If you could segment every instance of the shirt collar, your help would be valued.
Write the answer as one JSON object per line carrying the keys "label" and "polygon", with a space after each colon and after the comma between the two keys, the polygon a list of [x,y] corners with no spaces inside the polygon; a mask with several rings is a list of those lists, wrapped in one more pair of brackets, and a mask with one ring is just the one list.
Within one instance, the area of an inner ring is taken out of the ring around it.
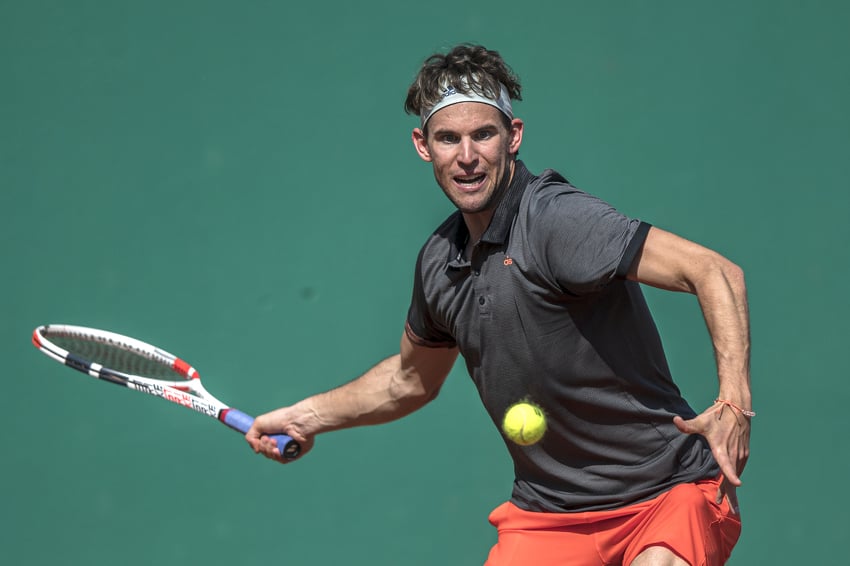
{"label": "shirt collar", "polygon": [[507,190],[498,204],[488,227],[482,237],[480,241],[495,244],[502,243],[506,241],[515,217],[519,209],[520,203],[525,189],[533,178],[533,174],[527,169],[522,161],[516,160],[513,177]]}
{"label": "shirt collar", "polygon": [[[517,160],[515,164],[514,173],[508,188],[498,204],[489,225],[480,241],[492,244],[504,243],[507,239],[514,219],[518,211],[525,189],[534,177],[521,160]],[[454,215],[455,231],[448,261],[448,266],[457,269],[469,266],[469,261],[463,254],[469,239],[469,233],[461,213],[457,211]]]}

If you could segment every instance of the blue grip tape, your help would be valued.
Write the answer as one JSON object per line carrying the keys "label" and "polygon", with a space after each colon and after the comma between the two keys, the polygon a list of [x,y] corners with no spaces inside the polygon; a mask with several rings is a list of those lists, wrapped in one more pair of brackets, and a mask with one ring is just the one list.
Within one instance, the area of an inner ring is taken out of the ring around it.
{"label": "blue grip tape", "polygon": [[[254,422],[254,418],[247,414],[236,409],[229,409],[224,416],[223,422],[228,426],[244,434],[248,431]],[[268,436],[275,441],[282,456],[286,459],[294,459],[300,454],[300,447],[299,443],[287,435],[281,434]]]}

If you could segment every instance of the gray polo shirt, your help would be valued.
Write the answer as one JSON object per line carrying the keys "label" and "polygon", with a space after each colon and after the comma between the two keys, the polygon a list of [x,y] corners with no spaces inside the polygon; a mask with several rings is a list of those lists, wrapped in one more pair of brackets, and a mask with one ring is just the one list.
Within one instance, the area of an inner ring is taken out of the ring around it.
{"label": "gray polo shirt", "polygon": [[639,285],[624,278],[649,229],[649,225],[623,215],[604,202],[577,189],[553,170],[534,177],[519,160],[511,184],[497,207],[489,227],[468,258],[463,255],[468,232],[461,213],[455,212],[432,234],[418,256],[412,302],[408,313],[407,334],[417,343],[433,347],[451,347],[457,345],[489,415],[498,428],[507,409],[520,400],[531,400],[547,413],[548,430],[541,442],[525,448],[504,439],[516,467],[512,502],[528,511],[568,512],[612,509],[653,497],[679,483],[716,476],[720,472],[703,437],[682,435],[671,422],[675,414],[689,419],[695,415],[672,380],[659,336]]}

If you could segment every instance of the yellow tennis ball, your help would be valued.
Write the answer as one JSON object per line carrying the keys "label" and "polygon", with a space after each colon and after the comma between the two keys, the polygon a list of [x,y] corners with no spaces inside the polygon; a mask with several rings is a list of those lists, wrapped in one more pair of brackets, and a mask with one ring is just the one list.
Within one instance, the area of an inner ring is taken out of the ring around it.
{"label": "yellow tennis ball", "polygon": [[521,402],[511,406],[505,414],[502,427],[505,434],[511,441],[523,446],[528,446],[536,443],[541,440],[546,431],[547,425],[545,416],[542,410],[535,405],[525,402]]}

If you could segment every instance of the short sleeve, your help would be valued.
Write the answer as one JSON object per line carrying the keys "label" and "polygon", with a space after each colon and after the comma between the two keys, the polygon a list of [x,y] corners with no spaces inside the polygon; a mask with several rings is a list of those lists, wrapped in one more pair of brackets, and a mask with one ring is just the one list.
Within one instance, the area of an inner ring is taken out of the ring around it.
{"label": "short sleeve", "polygon": [[638,252],[648,229],[648,225],[638,220],[625,216],[604,201],[568,185],[554,185],[545,188],[534,210],[530,211],[530,221],[533,225],[531,244],[536,251],[535,255],[547,274],[564,291],[574,295],[581,295],[599,291],[617,277],[624,277]]}
{"label": "short sleeve", "polygon": [[[424,247],[417,258],[412,296],[405,326],[405,331],[409,339],[416,344],[428,347],[441,347],[450,348],[456,346],[456,341],[444,326],[439,323],[433,315],[425,283],[425,275],[423,267]],[[436,301],[436,297],[431,297],[431,302]]]}

